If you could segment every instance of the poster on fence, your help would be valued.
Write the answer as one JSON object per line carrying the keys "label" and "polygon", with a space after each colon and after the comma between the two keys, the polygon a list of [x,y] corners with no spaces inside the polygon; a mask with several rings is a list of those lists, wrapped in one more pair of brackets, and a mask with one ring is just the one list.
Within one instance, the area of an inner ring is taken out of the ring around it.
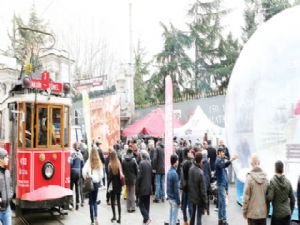
{"label": "poster on fence", "polygon": [[91,127],[91,136],[93,141],[100,139],[102,144],[101,147],[104,152],[108,152],[108,149],[113,147],[113,146],[120,138],[120,99],[119,95],[109,95],[111,96],[106,96],[90,100]]}

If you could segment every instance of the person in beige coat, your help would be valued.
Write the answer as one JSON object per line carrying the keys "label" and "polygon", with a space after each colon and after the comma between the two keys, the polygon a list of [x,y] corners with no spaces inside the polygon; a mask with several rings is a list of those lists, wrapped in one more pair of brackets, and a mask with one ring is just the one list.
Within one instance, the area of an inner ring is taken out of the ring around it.
{"label": "person in beige coat", "polygon": [[267,200],[266,199],[266,194],[268,187],[268,183],[267,176],[260,167],[260,161],[257,155],[253,155],[251,158],[251,162],[252,170],[248,173],[244,188],[243,201],[243,216],[247,221],[249,225],[266,225],[266,220],[268,212]]}

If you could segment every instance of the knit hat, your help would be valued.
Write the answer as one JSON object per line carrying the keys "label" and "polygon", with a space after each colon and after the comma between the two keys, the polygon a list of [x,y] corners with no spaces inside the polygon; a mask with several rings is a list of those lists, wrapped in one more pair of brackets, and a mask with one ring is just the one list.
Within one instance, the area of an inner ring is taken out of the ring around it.
{"label": "knit hat", "polygon": [[8,153],[5,149],[1,148],[0,149],[0,159],[2,159],[6,156],[7,156]]}

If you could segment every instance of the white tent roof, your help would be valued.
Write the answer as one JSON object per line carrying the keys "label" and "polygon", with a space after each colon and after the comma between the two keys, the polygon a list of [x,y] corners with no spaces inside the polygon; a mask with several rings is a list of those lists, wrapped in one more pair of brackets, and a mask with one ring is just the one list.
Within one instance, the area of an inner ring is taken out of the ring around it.
{"label": "white tent roof", "polygon": [[203,111],[200,106],[197,106],[193,115],[185,125],[179,128],[175,129],[174,130],[174,136],[185,139],[192,140],[193,144],[198,139],[202,142],[205,133],[209,134],[208,135],[208,138],[211,139],[220,138],[224,140],[225,134],[225,129],[219,126],[214,123],[207,117]]}

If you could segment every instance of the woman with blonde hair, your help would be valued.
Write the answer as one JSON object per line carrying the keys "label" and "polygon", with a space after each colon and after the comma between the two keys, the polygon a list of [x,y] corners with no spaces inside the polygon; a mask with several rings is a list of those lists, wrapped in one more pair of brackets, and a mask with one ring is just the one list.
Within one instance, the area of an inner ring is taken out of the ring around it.
{"label": "woman with blonde hair", "polygon": [[111,206],[113,214],[111,221],[112,222],[116,220],[115,205],[115,199],[117,200],[118,208],[118,218],[117,223],[121,223],[121,212],[120,197],[122,189],[122,184],[121,180],[125,179],[124,178],[120,161],[116,152],[117,151],[112,150],[110,153],[110,160],[108,168],[109,173],[108,180],[108,184],[109,190],[111,189],[110,195],[111,197]]}
{"label": "woman with blonde hair", "polygon": [[83,178],[86,179],[87,177],[91,177],[93,182],[94,187],[92,191],[89,192],[89,200],[90,212],[91,224],[94,225],[98,225],[97,214],[97,204],[98,188],[99,190],[101,180],[103,176],[103,166],[99,157],[99,155],[96,147],[93,147],[90,153],[90,155],[89,159],[85,164],[82,171]]}

